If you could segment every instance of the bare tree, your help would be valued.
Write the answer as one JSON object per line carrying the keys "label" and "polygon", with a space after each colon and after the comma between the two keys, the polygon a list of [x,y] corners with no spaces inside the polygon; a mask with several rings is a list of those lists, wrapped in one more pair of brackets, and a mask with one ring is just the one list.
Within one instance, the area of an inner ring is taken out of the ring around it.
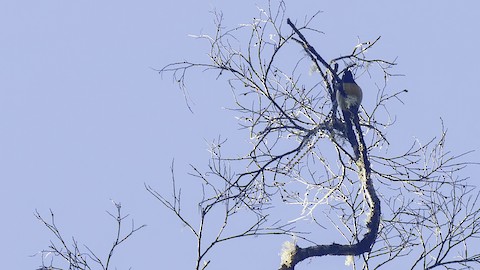
{"label": "bare tree", "polygon": [[[190,230],[197,240],[197,258],[196,269],[204,269],[209,265],[208,252],[224,242],[243,237],[263,235],[291,235],[295,239],[284,244],[280,269],[293,269],[300,261],[314,256],[341,255],[346,256],[353,269],[368,269],[387,268],[399,259],[409,269],[471,269],[480,262],[480,252],[472,244],[480,235],[478,190],[457,174],[470,163],[463,160],[465,154],[455,155],[445,149],[446,129],[442,127],[440,136],[424,144],[415,140],[409,149],[398,154],[390,154],[392,148],[384,131],[396,122],[388,110],[391,102],[401,102],[401,97],[408,90],[391,90],[386,83],[395,75],[390,70],[397,63],[370,56],[380,38],[355,44],[351,52],[327,61],[306,37],[322,34],[313,25],[318,13],[301,22],[288,20],[284,1],[276,3],[270,2],[267,9],[259,9],[259,15],[251,22],[231,28],[224,27],[222,13],[215,12],[215,34],[195,36],[210,43],[209,59],[206,63],[185,61],[170,64],[159,70],[161,74],[170,73],[185,93],[188,72],[200,69],[213,72],[226,81],[235,95],[235,110],[242,127],[248,130],[252,147],[238,156],[226,156],[222,154],[224,140],[213,141],[211,149],[212,158],[206,171],[192,165],[193,174],[203,182],[202,200],[198,202],[200,222],[180,210],[184,202],[172,169],[172,198],[150,186],[145,187]],[[375,89],[367,89],[369,99],[376,90],[376,105],[370,109],[361,106],[358,112],[339,114],[336,94],[344,94],[341,76],[349,69],[358,78],[364,76],[381,84]],[[219,223],[216,237],[206,239],[204,235],[206,220],[215,214],[219,208],[224,216]],[[302,207],[297,219],[272,218],[272,209]],[[334,243],[318,241],[325,232],[338,234]],[[235,227],[244,226],[244,230],[231,233],[232,222],[236,222]],[[241,223],[232,220],[237,216],[252,216]],[[305,220],[316,225],[305,228]]]}
{"label": "bare tree", "polygon": [[[50,211],[50,219],[45,219],[37,210],[35,213],[36,218],[47,228],[53,233],[54,238],[48,248],[39,252],[42,258],[42,266],[36,270],[59,270],[63,269],[80,270],[100,269],[105,270],[112,269],[111,263],[114,256],[115,250],[136,232],[147,225],[135,226],[132,219],[130,228],[125,234],[123,230],[124,220],[130,215],[123,215],[121,211],[121,204],[114,202],[116,213],[114,214],[107,212],[116,222],[116,233],[111,247],[104,259],[96,252],[92,251],[87,245],[80,245],[73,236],[70,241],[62,234],[61,230],[56,223],[53,211]],[[60,260],[54,260],[54,258],[60,258]],[[49,262],[45,262],[48,258]]]}

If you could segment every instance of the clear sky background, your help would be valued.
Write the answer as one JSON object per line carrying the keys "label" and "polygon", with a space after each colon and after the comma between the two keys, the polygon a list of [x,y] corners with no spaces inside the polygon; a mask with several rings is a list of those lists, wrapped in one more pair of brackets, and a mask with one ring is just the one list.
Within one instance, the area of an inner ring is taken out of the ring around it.
{"label": "clear sky background", "polygon": [[[195,253],[194,238],[178,221],[145,191],[144,182],[162,191],[170,188],[170,162],[175,158],[178,181],[195,181],[187,176],[188,164],[206,165],[209,156],[206,143],[221,134],[232,141],[248,139],[238,129],[233,113],[221,108],[232,104],[231,94],[227,84],[207,72],[192,73],[192,82],[189,86],[195,113],[189,113],[182,95],[169,76],[162,77],[152,70],[174,61],[189,59],[206,61],[208,49],[205,43],[188,37],[188,34],[213,33],[214,27],[211,9],[223,10],[228,27],[249,22],[258,14],[257,6],[266,6],[266,1],[124,1],[15,0],[0,2],[0,180],[2,184],[0,191],[0,269],[37,269],[41,263],[40,257],[28,257],[47,247],[53,237],[33,216],[35,209],[47,217],[50,209],[55,212],[58,224],[67,238],[72,235],[104,257],[112,241],[115,223],[104,211],[115,211],[110,199],[120,202],[138,225],[149,225],[119,248],[114,264],[119,269],[193,269]],[[448,148],[456,153],[480,149],[478,119],[478,65],[480,61],[478,32],[480,3],[476,1],[331,1],[287,1],[287,16],[298,21],[318,10],[324,11],[313,26],[326,33],[317,48],[327,59],[349,52],[358,40],[372,40],[381,35],[380,43],[372,51],[372,55],[389,60],[398,57],[395,72],[407,75],[393,79],[389,87],[393,90],[409,89],[402,105],[394,106],[391,111],[398,116],[397,124],[389,133],[393,151],[405,149],[415,137],[425,141],[440,133],[440,116],[449,130]],[[211,269],[274,269],[278,267],[280,245],[287,237],[250,239],[234,242],[213,253]],[[317,264],[325,265],[324,258],[301,263],[300,269],[318,269]],[[475,183],[479,167],[463,171]],[[341,259],[329,261],[335,269],[348,269]],[[372,100],[376,97],[365,89],[364,100]],[[480,161],[480,152],[469,155],[471,160]]]}

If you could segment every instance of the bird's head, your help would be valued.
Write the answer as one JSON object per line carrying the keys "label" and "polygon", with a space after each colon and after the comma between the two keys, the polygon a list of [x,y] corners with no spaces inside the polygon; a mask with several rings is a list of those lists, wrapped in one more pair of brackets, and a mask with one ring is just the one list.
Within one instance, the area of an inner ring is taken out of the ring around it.
{"label": "bird's head", "polygon": [[346,70],[343,75],[342,80],[343,82],[348,83],[354,83],[353,75],[352,74],[350,70]]}

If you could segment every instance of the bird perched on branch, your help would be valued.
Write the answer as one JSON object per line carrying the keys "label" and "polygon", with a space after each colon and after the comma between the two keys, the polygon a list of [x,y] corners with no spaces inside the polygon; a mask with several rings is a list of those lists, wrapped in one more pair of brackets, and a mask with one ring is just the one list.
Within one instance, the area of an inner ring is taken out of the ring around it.
{"label": "bird perched on branch", "polygon": [[343,91],[337,91],[336,96],[338,104],[343,112],[346,110],[351,113],[356,114],[358,113],[358,110],[362,100],[363,94],[361,89],[355,82],[351,71],[346,70],[342,78],[342,87]]}
{"label": "bird perched on branch", "polygon": [[359,149],[358,143],[352,126],[356,126],[359,131],[360,127],[358,114],[358,111],[362,100],[363,94],[361,89],[356,83],[353,78],[352,71],[346,70],[341,80],[341,84],[336,93],[336,97],[338,105],[342,112],[345,123],[345,132],[348,139],[354,151],[355,159],[358,159],[360,154]]}

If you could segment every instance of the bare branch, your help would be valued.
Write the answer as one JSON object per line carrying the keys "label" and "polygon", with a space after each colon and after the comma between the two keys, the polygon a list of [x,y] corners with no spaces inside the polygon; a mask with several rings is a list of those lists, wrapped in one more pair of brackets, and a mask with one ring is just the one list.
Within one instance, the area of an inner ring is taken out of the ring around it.
{"label": "bare branch", "polygon": [[[87,246],[85,245],[86,252],[81,249],[73,236],[70,244],[65,239],[55,221],[54,211],[50,210],[50,221],[48,221],[37,211],[35,211],[35,217],[42,222],[44,226],[48,228],[54,235],[55,241],[51,241],[49,248],[38,253],[42,256],[42,265],[40,269],[44,270],[49,269],[63,269],[53,265],[54,262],[52,257],[49,267],[45,265],[44,259],[51,255],[62,259],[59,265],[66,265],[70,269],[76,270],[95,269],[93,265],[98,265],[101,269],[106,270],[111,269],[110,263],[113,258],[114,251],[126,240],[139,230],[147,225],[142,225],[138,227],[135,227],[132,219],[132,226],[129,232],[122,236],[121,226],[124,219],[128,217],[128,215],[122,217],[121,210],[121,205],[118,203],[114,203],[117,210],[117,215],[108,214],[117,221],[117,230],[115,240],[105,260],[103,260]],[[59,241],[59,244],[54,243]]]}

